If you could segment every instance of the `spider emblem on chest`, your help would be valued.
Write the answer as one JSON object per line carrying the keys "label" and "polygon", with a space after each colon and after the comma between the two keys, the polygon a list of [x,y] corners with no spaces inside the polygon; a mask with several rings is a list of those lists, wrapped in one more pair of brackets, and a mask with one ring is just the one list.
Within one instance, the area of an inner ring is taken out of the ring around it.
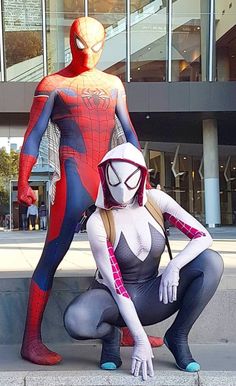
{"label": "spider emblem on chest", "polygon": [[91,89],[87,88],[82,90],[81,96],[84,103],[88,109],[93,110],[91,109],[101,110],[105,110],[109,107],[110,103],[110,97],[107,92],[103,89],[95,88],[97,89]]}

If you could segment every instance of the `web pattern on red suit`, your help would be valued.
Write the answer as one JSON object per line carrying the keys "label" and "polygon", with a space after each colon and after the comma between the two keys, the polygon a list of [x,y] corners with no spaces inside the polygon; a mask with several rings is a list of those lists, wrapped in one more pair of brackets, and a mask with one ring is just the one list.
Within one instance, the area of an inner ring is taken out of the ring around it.
{"label": "web pattern on red suit", "polygon": [[164,216],[166,220],[167,220],[173,225],[181,231],[188,237],[191,239],[195,239],[206,236],[206,235],[204,232],[200,231],[178,219],[174,216],[168,213],[164,213]]}
{"label": "web pattern on red suit", "polygon": [[115,289],[117,294],[121,295],[127,298],[131,298],[130,297],[124,286],[120,270],[116,259],[114,253],[113,247],[110,241],[108,239],[107,241],[107,246],[109,254],[112,271],[115,284]]}

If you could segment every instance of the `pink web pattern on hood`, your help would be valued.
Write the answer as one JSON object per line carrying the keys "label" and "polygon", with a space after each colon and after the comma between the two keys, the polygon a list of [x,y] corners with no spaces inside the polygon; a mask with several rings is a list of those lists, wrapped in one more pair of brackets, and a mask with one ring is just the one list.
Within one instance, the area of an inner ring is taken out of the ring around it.
{"label": "pink web pattern on hood", "polygon": [[115,258],[113,247],[110,241],[108,239],[107,241],[107,246],[110,258],[110,261],[112,269],[113,276],[115,284],[115,289],[117,294],[121,295],[127,298],[131,298],[130,297],[124,286],[121,274],[120,269],[117,262],[116,257]]}

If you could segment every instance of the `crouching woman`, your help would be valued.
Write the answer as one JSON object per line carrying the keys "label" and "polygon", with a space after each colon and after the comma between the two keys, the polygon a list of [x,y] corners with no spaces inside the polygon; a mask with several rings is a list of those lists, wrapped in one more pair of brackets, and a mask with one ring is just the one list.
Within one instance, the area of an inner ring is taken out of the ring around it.
{"label": "crouching woman", "polygon": [[[152,350],[143,326],[161,322],[177,312],[175,320],[165,333],[164,342],[173,355],[178,368],[188,372],[198,372],[201,366],[192,356],[188,342],[188,335],[193,325],[214,294],[222,276],[223,264],[221,256],[209,248],[212,242],[211,237],[206,229],[174,200],[163,191],[154,189],[145,190],[147,170],[142,154],[132,145],[128,143],[118,146],[107,153],[99,166],[101,182],[96,203],[97,209],[88,220],[87,229],[89,241],[98,269],[98,273],[92,288],[74,299],[65,311],[64,320],[65,328],[74,339],[102,339],[102,349],[100,365],[104,369],[116,369],[121,365],[120,350],[120,327],[125,326],[129,328],[134,339],[131,370],[133,375],[137,377],[141,373],[144,380],[153,375]],[[161,256],[165,248],[165,235],[160,224],[147,208],[147,201],[162,212],[163,217],[189,237],[190,241],[168,264],[161,275],[157,275]],[[114,240],[111,242],[106,230],[105,221],[101,213],[108,210],[115,230]]]}

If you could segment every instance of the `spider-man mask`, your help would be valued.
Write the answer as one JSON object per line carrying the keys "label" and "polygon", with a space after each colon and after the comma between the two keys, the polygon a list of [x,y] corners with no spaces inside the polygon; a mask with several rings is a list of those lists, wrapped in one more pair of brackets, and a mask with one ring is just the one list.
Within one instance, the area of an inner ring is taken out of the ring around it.
{"label": "spider-man mask", "polygon": [[72,25],[70,31],[70,43],[72,55],[72,64],[75,70],[89,70],[94,68],[98,62],[101,55],[104,43],[105,37],[105,33],[104,28],[101,23],[94,19],[90,17],[82,17],[75,20]]}

